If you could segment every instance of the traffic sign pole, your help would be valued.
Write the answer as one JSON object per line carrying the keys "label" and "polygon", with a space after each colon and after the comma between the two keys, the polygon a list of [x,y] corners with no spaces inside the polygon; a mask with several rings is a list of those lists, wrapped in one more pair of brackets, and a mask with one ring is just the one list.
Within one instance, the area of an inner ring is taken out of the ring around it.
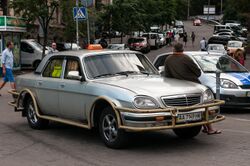
{"label": "traffic sign pole", "polygon": [[[77,50],[80,48],[78,48],[79,44],[79,32],[78,21],[78,17],[76,17],[76,36]],[[76,11],[80,10],[79,9],[79,2],[80,1],[76,0]]]}
{"label": "traffic sign pole", "polygon": [[89,18],[87,6],[88,6],[87,1],[88,0],[85,0],[85,4],[87,16],[86,15],[87,19],[87,36],[88,46],[90,43],[90,33],[89,22]]}

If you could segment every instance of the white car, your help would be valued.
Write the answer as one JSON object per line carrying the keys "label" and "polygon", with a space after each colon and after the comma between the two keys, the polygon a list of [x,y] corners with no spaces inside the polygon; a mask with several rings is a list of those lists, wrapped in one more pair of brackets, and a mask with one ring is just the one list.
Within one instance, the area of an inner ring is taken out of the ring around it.
{"label": "white car", "polygon": [[[42,59],[43,47],[42,45],[35,41],[35,39],[25,39],[21,40],[21,65],[26,66],[32,66],[33,68],[37,68]],[[48,50],[45,50],[45,54],[49,53],[48,52]]]}
{"label": "white car", "polygon": [[[216,91],[216,71],[221,70],[220,83],[221,81],[220,90],[220,98],[225,101],[225,105],[222,107],[228,107],[235,108],[239,106],[242,107],[250,107],[250,74],[248,70],[243,66],[231,57],[224,54],[218,53],[212,53],[206,52],[195,51],[191,52],[183,52],[188,56],[196,63],[201,70],[202,73],[199,79],[202,84],[208,87],[212,90],[215,95]],[[174,53],[166,53],[158,56],[153,63],[156,68],[161,72],[164,71],[164,64],[165,60],[168,56]]]}

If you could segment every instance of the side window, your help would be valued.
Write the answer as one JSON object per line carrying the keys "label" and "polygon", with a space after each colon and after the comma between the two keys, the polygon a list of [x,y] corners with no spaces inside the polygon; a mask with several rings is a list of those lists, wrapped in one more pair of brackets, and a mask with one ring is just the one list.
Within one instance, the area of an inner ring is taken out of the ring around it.
{"label": "side window", "polygon": [[67,62],[65,70],[65,73],[64,78],[67,79],[74,79],[72,80],[77,79],[69,75],[69,73],[74,73],[75,76],[80,76],[78,77],[82,76],[82,74],[79,61],[76,59],[68,59]]}
{"label": "side window", "polygon": [[48,64],[45,69],[42,75],[44,76],[42,77],[49,77],[56,78],[60,78],[62,73],[63,65],[63,59],[52,59]]}
{"label": "side window", "polygon": [[28,44],[24,42],[21,42],[21,51],[25,52],[32,53],[34,52],[33,48]]}

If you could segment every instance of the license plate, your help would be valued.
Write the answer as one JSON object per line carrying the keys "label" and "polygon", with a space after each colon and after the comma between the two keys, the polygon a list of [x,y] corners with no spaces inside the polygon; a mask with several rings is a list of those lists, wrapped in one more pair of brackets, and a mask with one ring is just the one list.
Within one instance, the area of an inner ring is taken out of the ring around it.
{"label": "license plate", "polygon": [[188,113],[182,114],[178,114],[177,118],[177,122],[184,122],[197,121],[202,119],[202,115],[201,112],[196,112],[194,113]]}

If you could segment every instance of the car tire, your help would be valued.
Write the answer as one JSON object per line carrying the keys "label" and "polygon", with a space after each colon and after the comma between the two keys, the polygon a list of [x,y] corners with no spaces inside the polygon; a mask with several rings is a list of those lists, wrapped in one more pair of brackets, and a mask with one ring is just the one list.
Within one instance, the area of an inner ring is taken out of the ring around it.
{"label": "car tire", "polygon": [[116,115],[114,111],[111,107],[108,107],[103,110],[99,120],[99,132],[102,139],[106,146],[110,148],[119,149],[124,147],[127,143],[127,133],[122,129],[118,129],[118,124]]}
{"label": "car tire", "polygon": [[188,139],[192,138],[196,136],[200,133],[202,126],[193,126],[195,127],[181,128],[173,129],[174,132],[178,137]]}
{"label": "car tire", "polygon": [[26,103],[24,108],[26,112],[26,115],[29,126],[34,129],[43,129],[48,127],[49,121],[49,120],[42,119],[37,116],[36,114],[33,100],[30,98],[29,98]]}

